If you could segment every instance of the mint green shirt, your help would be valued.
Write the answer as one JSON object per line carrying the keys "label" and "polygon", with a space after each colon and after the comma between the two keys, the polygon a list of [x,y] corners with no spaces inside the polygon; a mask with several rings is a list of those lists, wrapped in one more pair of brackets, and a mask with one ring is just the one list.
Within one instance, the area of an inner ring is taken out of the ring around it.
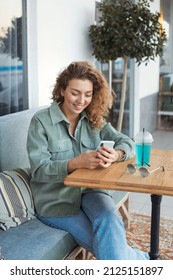
{"label": "mint green shirt", "polygon": [[96,189],[89,190],[77,187],[68,187],[64,185],[64,178],[68,175],[67,166],[69,160],[88,150],[96,150],[101,140],[115,140],[115,149],[120,149],[124,150],[127,158],[134,156],[134,143],[129,137],[115,130],[110,123],[105,123],[101,130],[92,128],[88,120],[86,113],[82,112],[81,117],[76,128],[74,138],[70,132],[70,124],[57,103],[54,101],[51,106],[36,113],[31,121],[28,133],[27,147],[31,168],[32,177],[31,180],[31,188],[37,213],[43,216],[52,217],[71,215],[77,214],[80,208],[82,192],[91,191],[96,191]]}

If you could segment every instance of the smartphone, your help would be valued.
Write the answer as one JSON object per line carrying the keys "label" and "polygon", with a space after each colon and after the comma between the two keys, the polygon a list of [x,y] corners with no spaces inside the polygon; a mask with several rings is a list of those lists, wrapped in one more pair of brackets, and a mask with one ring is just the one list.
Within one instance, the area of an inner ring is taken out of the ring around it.
{"label": "smartphone", "polygon": [[115,143],[114,141],[106,140],[102,140],[100,143],[99,148],[103,147],[101,146],[106,146],[110,148],[114,148],[113,147]]}

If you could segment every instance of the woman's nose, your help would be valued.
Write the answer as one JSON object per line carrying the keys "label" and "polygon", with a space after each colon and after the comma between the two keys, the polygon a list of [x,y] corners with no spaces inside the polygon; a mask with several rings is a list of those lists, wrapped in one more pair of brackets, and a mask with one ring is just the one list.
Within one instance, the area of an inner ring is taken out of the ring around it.
{"label": "woman's nose", "polygon": [[85,101],[85,97],[82,95],[80,95],[78,99],[78,103],[83,104]]}

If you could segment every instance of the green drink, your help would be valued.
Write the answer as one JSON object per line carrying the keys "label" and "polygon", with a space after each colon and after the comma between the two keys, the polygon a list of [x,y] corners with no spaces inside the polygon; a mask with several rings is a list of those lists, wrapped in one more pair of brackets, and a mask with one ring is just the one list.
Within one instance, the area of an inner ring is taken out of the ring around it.
{"label": "green drink", "polygon": [[143,129],[144,130],[140,132],[135,136],[136,150],[136,165],[139,166],[145,166],[150,165],[150,160],[151,148],[153,140],[153,138],[151,134]]}
{"label": "green drink", "polygon": [[151,145],[149,144],[143,144],[145,145],[140,144],[136,144],[136,164],[139,166],[146,166],[150,164],[150,159],[151,149]]}

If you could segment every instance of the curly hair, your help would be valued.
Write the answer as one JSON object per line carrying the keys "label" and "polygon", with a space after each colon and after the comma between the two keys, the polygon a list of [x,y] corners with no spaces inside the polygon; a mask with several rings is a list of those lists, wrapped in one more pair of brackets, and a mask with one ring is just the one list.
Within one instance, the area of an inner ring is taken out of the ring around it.
{"label": "curly hair", "polygon": [[101,128],[105,118],[109,115],[109,110],[112,106],[113,102],[113,93],[110,89],[108,84],[103,74],[98,71],[93,65],[86,61],[76,61],[78,62],[73,62],[58,75],[56,79],[56,83],[52,93],[52,99],[58,102],[63,102],[64,98],[61,94],[61,89],[65,90],[68,85],[69,81],[73,79],[90,80],[93,84],[93,94],[92,101],[85,110],[89,121],[94,128]]}

